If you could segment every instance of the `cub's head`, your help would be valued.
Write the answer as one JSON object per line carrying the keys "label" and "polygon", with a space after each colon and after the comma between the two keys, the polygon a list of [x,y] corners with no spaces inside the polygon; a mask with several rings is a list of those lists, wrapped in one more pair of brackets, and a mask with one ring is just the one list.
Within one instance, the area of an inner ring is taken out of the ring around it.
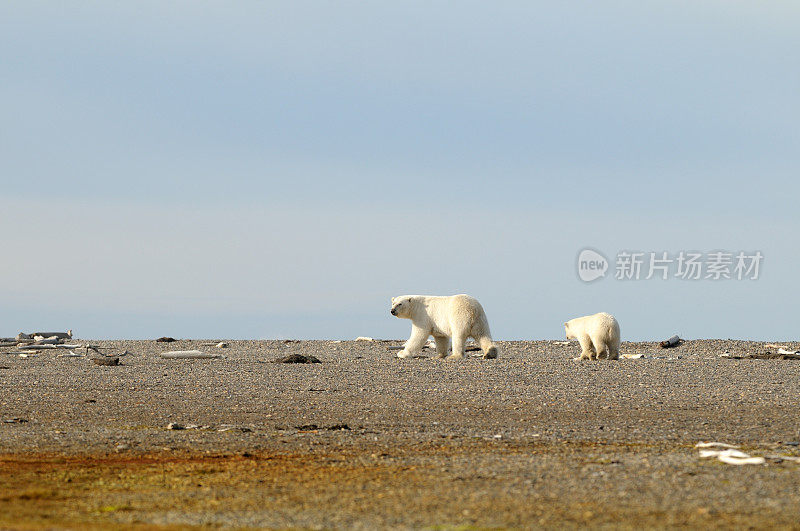
{"label": "cub's head", "polygon": [[565,332],[566,336],[566,339],[574,339],[576,338],[575,334],[571,330],[570,325],[570,321],[564,323]]}
{"label": "cub's head", "polygon": [[392,298],[391,303],[391,308],[390,313],[399,318],[411,318],[411,308],[413,301],[413,297],[411,296],[405,295]]}

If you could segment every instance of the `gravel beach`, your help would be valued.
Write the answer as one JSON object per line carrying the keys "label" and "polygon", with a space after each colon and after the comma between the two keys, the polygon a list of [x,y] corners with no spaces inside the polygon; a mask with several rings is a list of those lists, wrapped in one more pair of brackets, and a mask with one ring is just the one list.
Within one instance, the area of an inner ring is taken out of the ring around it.
{"label": "gravel beach", "polygon": [[[399,360],[389,348],[403,341],[227,341],[228,349],[213,346],[219,339],[157,343],[153,341],[89,341],[107,354],[123,354],[117,367],[96,365],[87,356],[67,357],[51,350],[23,359],[14,347],[0,348],[0,528],[143,527],[404,528],[669,527],[798,527],[800,508],[800,463],[787,459],[799,455],[800,360],[722,359],[720,354],[743,355],[775,351],[759,341],[693,340],[667,350],[654,343],[622,343],[621,354],[643,354],[643,358],[578,362],[577,342],[547,341],[498,342],[501,357],[492,361],[473,356],[461,361],[438,360],[432,350],[423,350],[423,358]],[[737,466],[698,456],[698,441],[725,441],[752,455],[767,457],[764,465]],[[220,360],[165,360],[159,352],[191,349],[224,355]],[[317,357],[322,363],[288,364],[273,361],[293,353]]]}

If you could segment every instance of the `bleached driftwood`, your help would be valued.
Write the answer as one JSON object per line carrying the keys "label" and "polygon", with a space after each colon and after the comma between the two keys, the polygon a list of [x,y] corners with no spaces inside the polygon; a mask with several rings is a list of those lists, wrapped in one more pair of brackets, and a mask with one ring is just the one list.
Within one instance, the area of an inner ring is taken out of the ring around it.
{"label": "bleached driftwood", "polygon": [[35,335],[34,338],[34,344],[43,345],[47,344],[54,345],[58,344],[63,341],[56,336],[44,337],[45,336]]}
{"label": "bleached driftwood", "polygon": [[73,335],[73,330],[69,330],[66,332],[38,332],[28,333],[20,332],[16,337],[17,340],[27,340],[34,339],[36,335],[48,338],[54,336],[60,339],[71,339]]}
{"label": "bleached driftwood", "polygon": [[795,355],[800,354],[800,350],[788,350],[783,348],[779,348],[777,352],[779,353],[777,354]]}
{"label": "bleached driftwood", "polygon": [[695,445],[696,448],[700,448],[699,453],[699,458],[715,458],[724,463],[734,465],[759,465],[767,463],[765,457],[754,457],[740,450],[736,449],[736,446],[724,443],[716,442],[700,442]]}
{"label": "bleached driftwood", "polygon": [[28,334],[35,337],[38,336],[51,337],[55,336],[59,339],[72,339],[72,330],[68,330],[65,332],[35,332]]}
{"label": "bleached driftwood", "polygon": [[20,350],[31,350],[29,351],[37,350],[54,349],[58,348],[58,345],[46,344],[29,344],[27,345],[19,345],[18,348]]}
{"label": "bleached driftwood", "polygon": [[73,332],[71,329],[65,332],[35,332],[30,335],[37,336],[50,337],[54,337],[61,339],[71,339],[73,336]]}
{"label": "bleached driftwood", "polygon": [[35,344],[19,345],[16,347],[21,350],[34,350],[57,349],[66,349],[85,348],[81,345],[55,344]]}
{"label": "bleached driftwood", "polygon": [[221,354],[215,354],[205,353],[198,350],[187,350],[185,351],[169,351],[160,353],[159,356],[164,359],[208,359],[221,358]]}
{"label": "bleached driftwood", "polygon": [[0,347],[15,347],[17,346],[17,342],[16,341],[10,342],[9,342],[4,341],[0,342]]}
{"label": "bleached driftwood", "polygon": [[738,446],[720,442],[698,442],[695,446],[695,448],[722,448],[733,449],[738,448]]}

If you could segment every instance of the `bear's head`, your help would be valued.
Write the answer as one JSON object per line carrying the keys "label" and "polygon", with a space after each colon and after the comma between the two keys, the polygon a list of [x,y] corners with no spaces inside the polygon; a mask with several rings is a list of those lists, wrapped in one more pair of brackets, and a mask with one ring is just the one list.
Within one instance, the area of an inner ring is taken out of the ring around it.
{"label": "bear's head", "polygon": [[571,331],[570,326],[570,322],[565,322],[564,325],[565,329],[566,339],[574,339],[576,338],[573,332]]}
{"label": "bear's head", "polygon": [[393,297],[391,301],[391,308],[390,313],[399,318],[411,318],[411,312],[413,300],[413,296],[403,296]]}

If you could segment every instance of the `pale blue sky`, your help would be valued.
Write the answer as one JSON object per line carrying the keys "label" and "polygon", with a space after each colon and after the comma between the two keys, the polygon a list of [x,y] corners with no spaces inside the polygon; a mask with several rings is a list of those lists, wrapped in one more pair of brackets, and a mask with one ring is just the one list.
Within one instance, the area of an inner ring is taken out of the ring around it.
{"label": "pale blue sky", "polygon": [[[388,315],[389,297],[405,293],[471,293],[484,303],[496,339],[561,338],[563,320],[601,310],[617,314],[626,339],[657,339],[680,333],[686,337],[797,338],[800,129],[800,7],[795,2],[399,2],[79,2],[24,1],[0,3],[0,337],[35,328],[74,328],[81,337],[112,338],[183,337],[300,338],[406,337],[411,323]],[[759,281],[618,281],[608,278],[587,286],[575,274],[575,256],[586,245],[613,256],[619,251],[760,250],[765,256]]]}

